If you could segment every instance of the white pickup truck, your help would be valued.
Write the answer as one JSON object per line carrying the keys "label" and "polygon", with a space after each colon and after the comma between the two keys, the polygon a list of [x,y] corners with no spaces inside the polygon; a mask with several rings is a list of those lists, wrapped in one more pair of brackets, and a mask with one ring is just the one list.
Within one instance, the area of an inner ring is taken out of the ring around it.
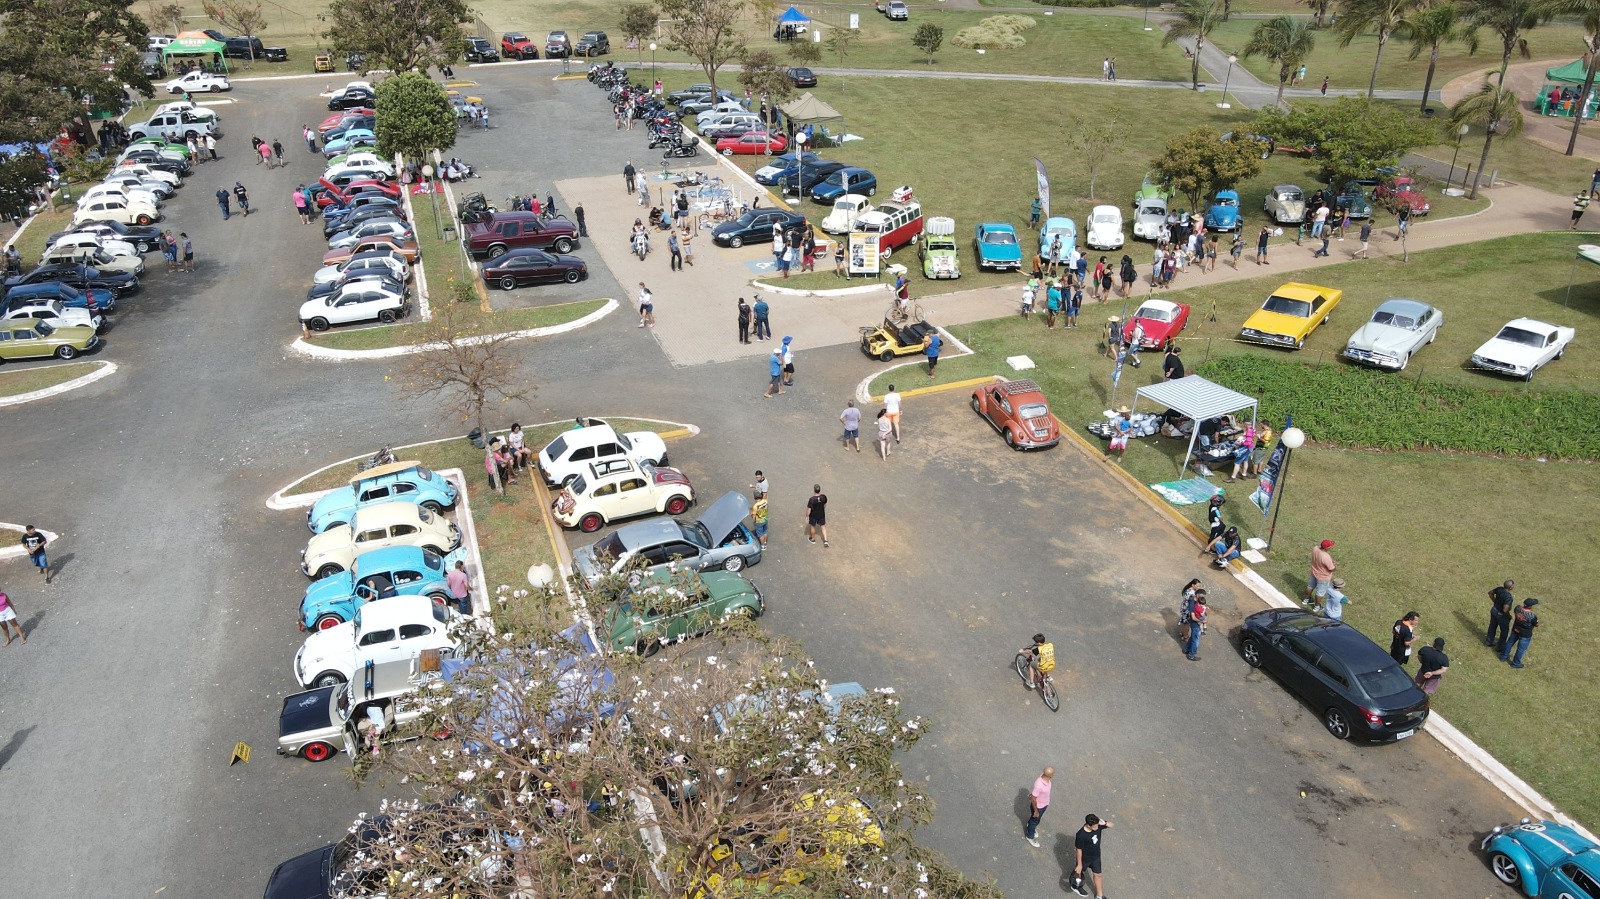
{"label": "white pickup truck", "polygon": [[903,0],[888,0],[884,2],[880,0],[875,5],[876,10],[891,20],[902,21],[909,20],[909,11],[907,5]]}

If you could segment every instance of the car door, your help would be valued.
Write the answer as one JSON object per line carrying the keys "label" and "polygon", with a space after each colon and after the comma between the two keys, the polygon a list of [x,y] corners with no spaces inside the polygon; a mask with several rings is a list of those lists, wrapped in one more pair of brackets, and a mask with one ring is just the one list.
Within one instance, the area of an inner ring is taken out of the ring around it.
{"label": "car door", "polygon": [[360,494],[357,501],[361,504],[366,504],[378,502],[388,499],[391,493],[391,487],[388,485],[378,485],[370,488]]}
{"label": "car door", "polygon": [[614,502],[616,517],[637,515],[655,511],[655,503],[647,482],[643,477],[628,476],[615,484],[616,495]]}
{"label": "car door", "polygon": [[388,537],[385,545],[393,546],[400,545],[409,545],[415,542],[416,535],[420,533],[420,527],[407,523],[400,523],[391,526],[388,530]]}
{"label": "car door", "polygon": [[389,576],[394,586],[400,588],[416,585],[424,579],[424,574],[420,571],[413,569],[393,570]]}
{"label": "car door", "polygon": [[378,527],[364,530],[357,533],[354,538],[354,549],[356,554],[385,545],[388,535],[387,528]]}
{"label": "car door", "polygon": [[525,277],[528,283],[548,283],[559,279],[558,274],[552,264],[552,260],[546,257],[529,256],[522,261],[525,268]]}
{"label": "car door", "polygon": [[419,491],[419,487],[416,483],[410,482],[398,482],[393,485],[392,494],[395,499],[404,501],[415,502]]}
{"label": "car door", "polygon": [[9,329],[0,329],[0,359],[22,358],[20,346],[15,340],[13,331]]}
{"label": "car door", "polygon": [[1002,391],[998,388],[991,388],[986,408],[986,414],[992,424],[998,429],[1003,429],[1009,420],[1010,412],[1010,405]]}
{"label": "car door", "polygon": [[1317,677],[1314,673],[1321,652],[1308,638],[1296,633],[1282,635],[1283,664],[1278,675],[1292,691],[1308,699],[1316,699],[1321,691]]}
{"label": "car door", "polygon": [[392,628],[370,630],[361,635],[358,641],[358,660],[366,660],[379,664],[402,657],[403,652],[397,631]]}

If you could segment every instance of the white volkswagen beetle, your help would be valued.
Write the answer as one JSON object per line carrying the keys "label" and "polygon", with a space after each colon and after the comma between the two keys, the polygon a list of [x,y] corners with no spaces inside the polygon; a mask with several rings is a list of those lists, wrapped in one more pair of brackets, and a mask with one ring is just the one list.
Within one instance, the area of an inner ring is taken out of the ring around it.
{"label": "white volkswagen beetle", "polygon": [[1122,248],[1125,242],[1122,213],[1118,207],[1110,205],[1100,205],[1093,208],[1088,219],[1085,240],[1087,248],[1102,250],[1113,250]]}
{"label": "white volkswagen beetle", "polygon": [[821,223],[821,227],[824,232],[832,234],[841,234],[848,233],[859,217],[872,209],[871,201],[868,197],[858,194],[847,194],[836,199],[831,210]]}

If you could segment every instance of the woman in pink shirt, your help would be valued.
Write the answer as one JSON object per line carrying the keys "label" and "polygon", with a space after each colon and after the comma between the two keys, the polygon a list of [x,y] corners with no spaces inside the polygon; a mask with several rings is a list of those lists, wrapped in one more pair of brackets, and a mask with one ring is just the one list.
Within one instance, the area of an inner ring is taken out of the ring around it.
{"label": "woman in pink shirt", "polygon": [[14,626],[17,636],[24,645],[27,641],[21,623],[7,594],[0,592],[0,632],[4,633],[6,639],[4,645],[8,645],[12,640],[11,631]]}

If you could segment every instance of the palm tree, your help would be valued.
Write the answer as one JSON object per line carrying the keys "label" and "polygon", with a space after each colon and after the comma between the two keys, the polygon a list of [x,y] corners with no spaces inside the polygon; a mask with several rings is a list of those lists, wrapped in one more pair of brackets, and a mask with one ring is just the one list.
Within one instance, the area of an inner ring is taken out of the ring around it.
{"label": "palm tree", "polygon": [[1587,63],[1585,81],[1576,101],[1572,129],[1565,155],[1573,155],[1587,99],[1593,89],[1600,60],[1600,0],[1545,0],[1540,5],[1540,13],[1546,22],[1557,15],[1580,18],[1584,30],[1585,54]]}
{"label": "palm tree", "polygon": [[1465,96],[1451,108],[1450,123],[1454,128],[1464,124],[1484,128],[1485,136],[1478,172],[1474,176],[1468,197],[1475,198],[1481,177],[1486,166],[1492,141],[1497,136],[1512,137],[1520,133],[1523,126],[1523,118],[1517,95],[1496,84],[1486,81],[1477,92]]}
{"label": "palm tree", "polygon": [[1312,53],[1315,41],[1315,27],[1309,20],[1287,15],[1282,15],[1258,23],[1240,52],[1244,56],[1264,56],[1279,65],[1279,84],[1276,100],[1277,105],[1282,105],[1284,89],[1302,60]]}
{"label": "palm tree", "polygon": [[1183,38],[1194,38],[1195,44],[1192,60],[1192,86],[1198,91],[1198,76],[1201,52],[1210,33],[1224,22],[1227,14],[1224,0],[1178,0],[1176,7],[1176,16],[1167,27],[1163,42],[1163,47]]}
{"label": "palm tree", "polygon": [[1539,8],[1541,0],[1463,0],[1463,7],[1473,30],[1486,29],[1495,35],[1502,47],[1502,59],[1497,85],[1503,88],[1505,75],[1511,58],[1514,53],[1526,59],[1530,54],[1525,34],[1540,23]]}
{"label": "palm tree", "polygon": [[1326,18],[1332,4],[1333,0],[1302,0],[1312,11],[1316,16],[1316,28],[1320,29],[1324,27]]}
{"label": "palm tree", "polygon": [[1426,51],[1430,56],[1421,105],[1422,112],[1428,110],[1428,99],[1442,46],[1448,43],[1461,42],[1467,45],[1469,54],[1475,54],[1479,46],[1477,33],[1468,23],[1461,9],[1452,2],[1412,10],[1400,24],[1395,33],[1410,40],[1412,46],[1409,58],[1414,60]]}
{"label": "palm tree", "polygon": [[1409,13],[1420,4],[1421,0],[1340,0],[1340,14],[1334,28],[1340,37],[1340,47],[1347,47],[1358,36],[1370,31],[1376,31],[1378,44],[1367,97],[1371,99],[1375,95],[1376,81],[1383,53],[1390,37]]}

